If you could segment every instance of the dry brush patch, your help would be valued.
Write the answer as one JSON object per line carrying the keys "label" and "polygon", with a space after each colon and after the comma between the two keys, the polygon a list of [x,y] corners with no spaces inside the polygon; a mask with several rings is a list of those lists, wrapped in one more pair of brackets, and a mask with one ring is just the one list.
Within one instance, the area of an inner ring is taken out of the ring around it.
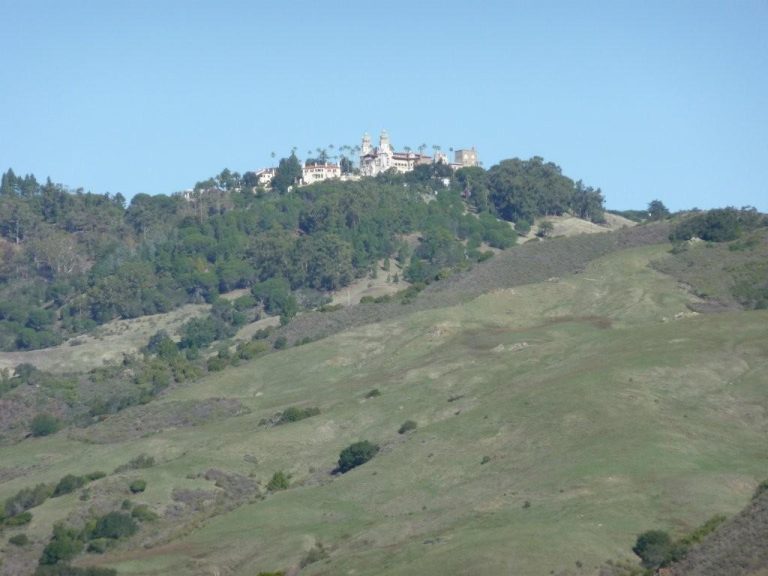
{"label": "dry brush patch", "polygon": [[145,405],[131,407],[111,416],[94,425],[84,429],[73,429],[69,434],[71,438],[94,443],[106,443],[121,442],[154,434],[170,429],[198,426],[211,421],[240,416],[251,412],[238,399],[224,398],[209,398],[204,400],[158,401]]}

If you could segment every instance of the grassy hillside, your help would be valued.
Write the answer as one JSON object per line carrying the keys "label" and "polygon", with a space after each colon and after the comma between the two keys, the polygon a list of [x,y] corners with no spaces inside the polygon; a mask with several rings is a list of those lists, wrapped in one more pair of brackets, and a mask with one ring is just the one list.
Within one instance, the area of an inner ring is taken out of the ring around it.
{"label": "grassy hillside", "polygon": [[[134,407],[89,428],[0,448],[0,500],[38,482],[55,482],[64,475],[103,470],[109,474],[82,491],[49,500],[35,509],[29,526],[3,532],[1,573],[29,573],[56,521],[64,519],[76,526],[89,514],[120,508],[123,499],[146,504],[161,517],[109,552],[82,556],[76,564],[116,567],[120,574],[250,574],[277,569],[308,574],[594,574],[603,560],[628,555],[637,533],[654,526],[684,531],[716,513],[731,514],[745,505],[758,481],[768,476],[765,440],[768,399],[763,382],[768,360],[768,312],[760,311],[699,315],[689,311],[696,298],[647,264],[668,257],[666,245],[627,248],[590,262],[572,256],[573,274],[543,274],[538,283],[505,287],[531,252],[522,251],[502,269],[456,279],[419,297],[432,304],[396,315],[359,325],[314,343],[281,351],[175,390],[148,405]],[[344,475],[332,475],[340,449],[362,438],[376,442],[383,448],[372,461]],[[269,420],[289,406],[320,407],[320,415],[274,427]],[[291,475],[289,490],[267,494],[266,483],[279,469]],[[140,454],[154,457],[152,468],[112,472]],[[8,536],[23,531],[33,542],[22,549],[7,543]],[[138,477],[147,480],[147,491],[132,496],[127,486]],[[407,419],[418,423],[414,432],[397,433]]]}

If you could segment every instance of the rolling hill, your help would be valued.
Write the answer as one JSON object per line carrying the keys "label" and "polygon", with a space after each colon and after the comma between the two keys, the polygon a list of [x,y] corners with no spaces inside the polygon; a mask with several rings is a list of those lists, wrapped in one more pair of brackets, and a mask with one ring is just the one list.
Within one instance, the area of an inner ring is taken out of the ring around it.
{"label": "rolling hill", "polygon": [[[0,447],[0,500],[40,483],[56,484],[63,476],[103,471],[105,476],[30,509],[29,525],[3,529],[1,574],[32,574],[57,521],[79,529],[110,511],[148,510],[158,517],[141,521],[137,533],[74,559],[73,566],[112,568],[125,575],[185,574],[246,575],[277,571],[301,575],[596,574],[607,558],[635,560],[630,550],[638,533],[657,526],[681,534],[717,513],[733,515],[749,501],[756,485],[768,475],[766,444],[768,398],[764,375],[768,366],[768,311],[729,308],[714,315],[693,311],[703,300],[675,277],[658,271],[672,259],[664,224],[590,236],[579,236],[523,245],[424,290],[414,301],[353,306],[330,314],[303,314],[281,329],[290,344],[307,337],[316,341],[276,352],[172,388],[148,404],[133,406],[94,425]],[[361,439],[380,445],[374,459],[342,475],[335,471],[340,450]],[[279,416],[291,408],[319,408],[319,414],[284,423]],[[277,471],[290,479],[286,490],[267,488]],[[30,542],[24,545],[11,544],[8,537],[24,532]],[[144,491],[130,490],[137,479],[147,482]],[[409,419],[416,429],[398,433]]]}

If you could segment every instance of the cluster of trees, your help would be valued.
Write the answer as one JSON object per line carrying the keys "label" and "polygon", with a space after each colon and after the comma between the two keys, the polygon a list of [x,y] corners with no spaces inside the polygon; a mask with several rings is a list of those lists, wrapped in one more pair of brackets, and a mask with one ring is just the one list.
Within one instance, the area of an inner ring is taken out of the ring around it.
{"label": "cluster of trees", "polygon": [[81,530],[62,524],[54,525],[53,533],[50,541],[43,550],[39,562],[43,566],[57,565],[61,563],[66,564],[80,554],[86,546],[89,552],[103,553],[117,541],[134,535],[139,528],[136,518],[142,518],[143,514],[131,515],[124,512],[112,511],[90,521]]}
{"label": "cluster of trees", "polygon": [[604,219],[604,200],[601,190],[587,186],[564,175],[560,167],[539,157],[534,157],[528,160],[514,159],[505,160],[486,171],[478,167],[464,168],[457,171],[456,177],[467,199],[481,211],[489,211],[508,221],[531,224],[536,217],[561,215],[567,212],[600,224]]}
{"label": "cluster of trees", "polygon": [[721,209],[715,209],[690,216],[675,226],[670,235],[670,241],[675,242],[684,242],[696,237],[709,242],[727,242],[735,240],[745,233],[768,225],[768,218],[753,208],[745,208],[737,209],[733,207],[728,207]]}
{"label": "cluster of trees", "polygon": [[[65,338],[111,320],[165,312],[187,302],[213,302],[219,293],[252,286],[264,306],[288,318],[295,310],[287,294],[302,290],[323,292],[339,288],[375,269],[377,261],[397,253],[403,264],[410,264],[409,280],[426,282],[485,257],[480,248],[483,243],[502,249],[515,243],[516,233],[499,218],[519,222],[568,210],[598,220],[602,213],[602,194],[562,175],[558,166],[538,159],[505,161],[486,172],[481,168],[464,168],[455,174],[443,164],[420,166],[409,174],[390,173],[356,182],[328,181],[288,191],[302,168],[295,154],[281,160],[271,194],[254,194],[249,186],[254,177],[224,170],[216,177],[198,183],[190,197],[136,195],[127,207],[122,195],[101,195],[69,190],[50,181],[40,185],[32,175],[20,177],[7,170],[0,185],[0,350],[31,349],[55,345]],[[419,231],[422,241],[413,255],[401,238]],[[467,202],[477,215],[467,212]]]}

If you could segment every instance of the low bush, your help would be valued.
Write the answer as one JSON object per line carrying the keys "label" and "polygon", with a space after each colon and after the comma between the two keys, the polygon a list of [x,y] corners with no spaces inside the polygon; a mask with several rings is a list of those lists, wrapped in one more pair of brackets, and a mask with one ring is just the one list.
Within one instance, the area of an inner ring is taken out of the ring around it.
{"label": "low bush", "polygon": [[354,443],[341,451],[338,460],[338,469],[341,473],[345,473],[354,468],[367,462],[375,456],[380,450],[379,446],[366,440]]}
{"label": "low bush", "polygon": [[283,471],[276,471],[273,475],[266,487],[270,492],[273,492],[287,489],[289,487],[290,475],[285,474]]}
{"label": "low bush", "polygon": [[136,505],[131,512],[131,517],[141,522],[150,522],[154,521],[158,519],[158,515],[154,512],[146,505]]}
{"label": "low bush", "polygon": [[142,469],[149,468],[155,465],[155,461],[154,457],[145,454],[141,454],[134,458],[127,463],[117,467],[114,472],[119,473],[135,469]]}
{"label": "low bush", "polygon": [[59,420],[53,415],[45,413],[42,413],[35,416],[30,423],[30,430],[33,437],[41,437],[53,434],[59,430],[60,424]]}
{"label": "low bush", "polygon": [[398,430],[398,434],[404,434],[411,431],[415,430],[417,427],[417,423],[412,420],[407,420],[402,424]]}
{"label": "low bush", "polygon": [[366,393],[365,398],[373,398],[381,396],[381,393],[379,389],[376,388]]}
{"label": "low bush", "polygon": [[96,525],[90,535],[92,539],[105,538],[117,539],[131,536],[138,530],[138,526],[134,520],[129,516],[121,512],[112,511],[102,516],[96,521]]}
{"label": "low bush", "polygon": [[51,496],[53,492],[53,486],[41,483],[32,488],[23,488],[13,496],[6,499],[4,506],[4,514],[9,517],[16,516],[29,509],[37,506],[41,504]]}
{"label": "low bush", "polygon": [[106,552],[110,546],[113,541],[109,539],[105,538],[99,538],[90,541],[86,549],[88,553],[89,552],[93,553],[102,554]]}
{"label": "low bush", "polygon": [[53,534],[50,541],[43,550],[42,554],[39,561],[40,565],[53,565],[71,560],[83,550],[84,543],[79,532],[62,524],[55,524],[53,530]]}
{"label": "low bush", "polygon": [[277,350],[283,349],[286,348],[287,344],[287,338],[284,336],[280,336],[275,339],[275,340],[273,344],[273,348]]}
{"label": "low bush", "polygon": [[262,340],[268,338],[271,334],[274,328],[270,326],[266,328],[257,330],[252,337],[253,340]]}
{"label": "low bush", "polygon": [[225,369],[227,365],[227,360],[223,358],[217,356],[210,358],[207,362],[206,367],[209,372],[213,372],[220,371]]}
{"label": "low bush", "polygon": [[236,353],[238,358],[245,360],[249,360],[267,351],[268,347],[266,343],[261,341],[252,341],[250,342],[243,342],[238,345]]}
{"label": "low bush", "polygon": [[672,540],[667,532],[659,530],[649,530],[639,535],[632,550],[641,560],[644,567],[649,568],[657,568],[666,560],[672,550],[673,544]]}
{"label": "low bush", "polygon": [[29,543],[29,539],[26,534],[18,534],[13,536],[9,538],[8,542],[13,545],[21,547],[25,546]]}
{"label": "low bush", "polygon": [[26,511],[16,515],[4,519],[3,525],[10,527],[22,526],[30,523],[33,517],[31,512]]}
{"label": "low bush", "polygon": [[281,413],[276,423],[277,425],[295,422],[320,414],[320,409],[316,407],[298,408],[300,407],[290,407]]}
{"label": "low bush", "polygon": [[56,497],[71,493],[83,486],[88,482],[88,478],[84,476],[77,476],[70,474],[60,479],[53,491],[52,497]]}
{"label": "low bush", "polygon": [[144,492],[147,484],[145,480],[141,479],[137,479],[129,484],[129,489],[131,493],[136,494]]}

